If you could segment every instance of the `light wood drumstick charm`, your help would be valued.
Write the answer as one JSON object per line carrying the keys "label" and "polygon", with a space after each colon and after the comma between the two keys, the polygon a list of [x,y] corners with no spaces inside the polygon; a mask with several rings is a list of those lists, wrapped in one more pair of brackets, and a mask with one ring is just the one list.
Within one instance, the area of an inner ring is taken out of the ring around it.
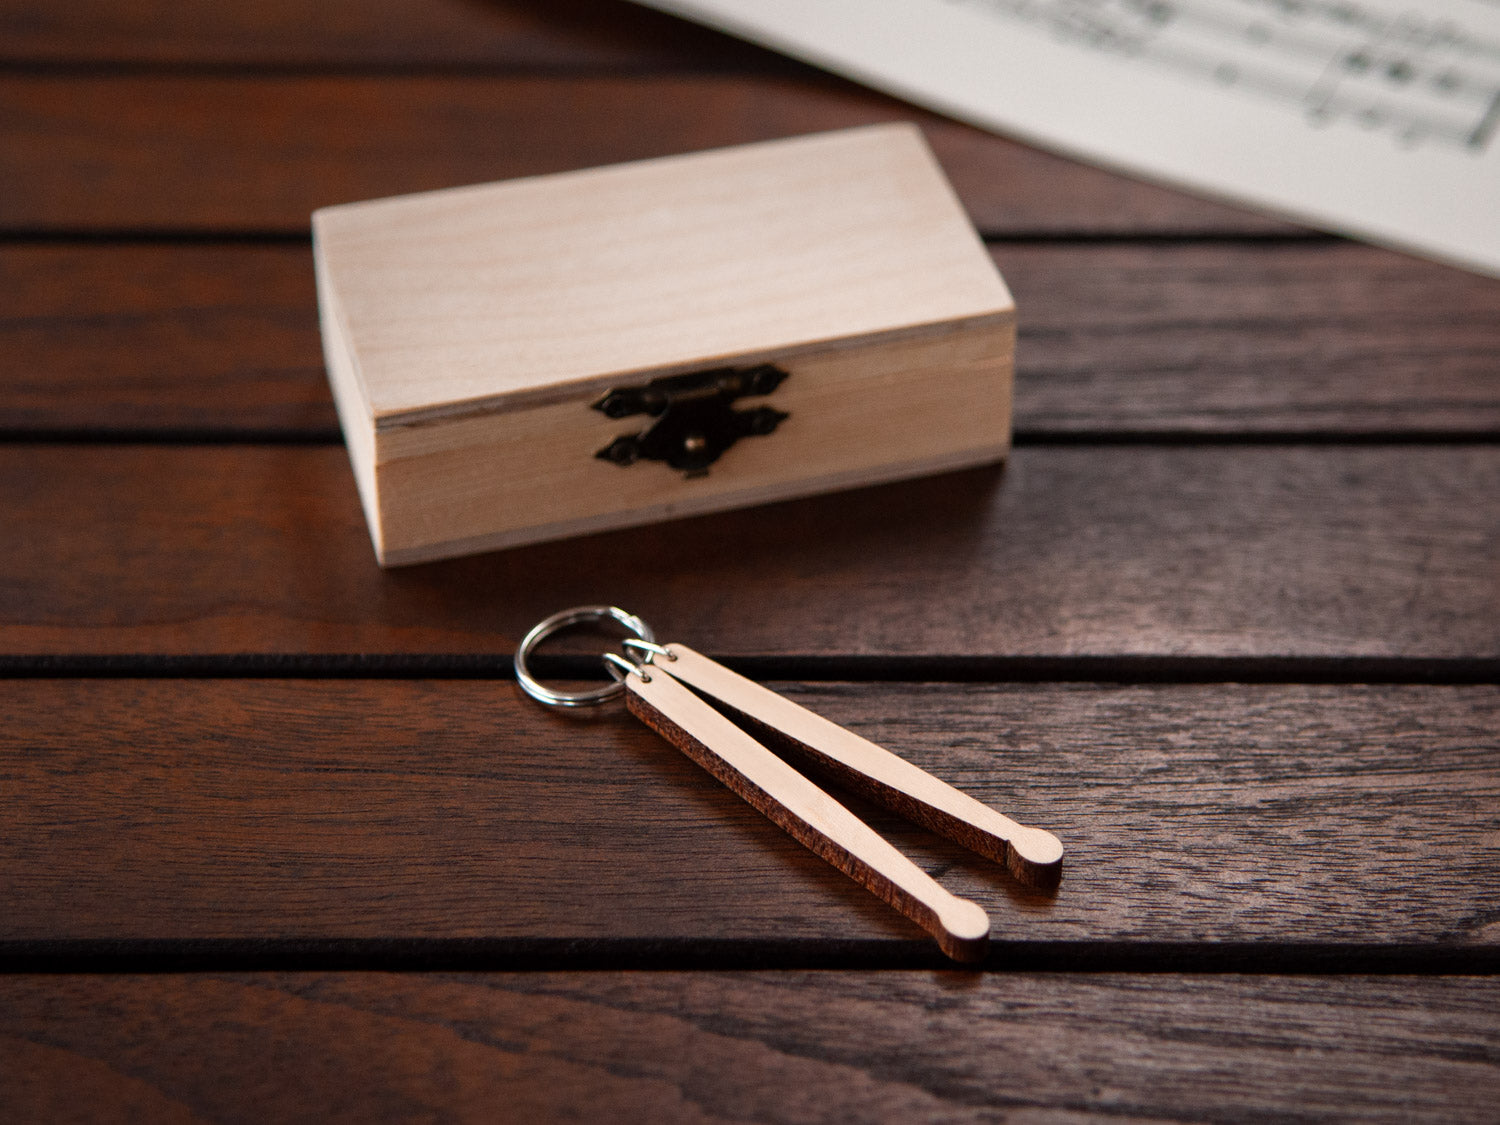
{"label": "light wood drumstick charm", "polygon": [[[977,903],[955,897],[836,800],[762,743],[811,761],[855,791],[948,838],[1007,867],[1018,880],[1031,886],[1054,887],[1060,878],[1063,848],[1054,834],[1017,823],[894,754],[678,643],[659,645],[645,622],[615,607],[591,606],[568,610],[547,619],[529,633],[516,653],[517,681],[530,696],[550,706],[575,707],[600,702],[623,691],[630,711],[792,836],[931,933],[947,956],[966,963],[984,959],[989,939],[989,917]],[[624,642],[634,660],[611,653],[603,656],[618,682],[589,692],[557,692],[541,684],[528,672],[527,657],[544,638],[569,625],[602,618],[617,620],[637,636]],[[704,698],[744,720],[752,735]]]}

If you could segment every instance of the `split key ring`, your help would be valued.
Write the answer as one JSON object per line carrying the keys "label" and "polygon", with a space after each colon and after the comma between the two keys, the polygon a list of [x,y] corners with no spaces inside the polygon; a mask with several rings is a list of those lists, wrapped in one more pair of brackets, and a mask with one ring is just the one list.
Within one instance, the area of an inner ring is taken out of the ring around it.
{"label": "split key ring", "polygon": [[530,672],[528,660],[538,645],[552,635],[570,626],[595,621],[614,620],[638,639],[650,643],[656,642],[654,632],[642,619],[616,606],[591,605],[571,608],[552,615],[537,624],[524,637],[514,656],[514,669],[517,683],[528,696],[546,705],[561,708],[577,708],[598,705],[621,694],[624,690],[624,683],[617,681],[598,688],[569,692],[556,690],[541,683]]}

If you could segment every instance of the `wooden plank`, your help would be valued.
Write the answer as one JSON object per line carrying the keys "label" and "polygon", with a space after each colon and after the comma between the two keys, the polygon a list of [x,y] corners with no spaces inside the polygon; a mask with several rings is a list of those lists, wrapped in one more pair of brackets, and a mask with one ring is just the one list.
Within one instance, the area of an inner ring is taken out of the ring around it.
{"label": "wooden plank", "polygon": [[0,382],[0,418],[8,430],[286,432],[338,432],[320,349],[311,255],[306,246],[64,245],[0,245],[0,288],[6,312],[0,322],[4,378]]}
{"label": "wooden plank", "polygon": [[1292,232],[1281,223],[1090,168],[939,118],[832,78],[764,75],[595,77],[483,76],[416,77],[0,76],[0,229],[306,231],[311,211],[324,205],[603,164],[882,121],[920,121],[977,225],[994,233]]}
{"label": "wooden plank", "polygon": [[[1493,356],[1500,353],[1500,282],[1348,242],[1268,245],[1001,244],[991,250],[1019,302],[1020,334],[1014,422],[1020,432],[1109,433],[1493,433],[1500,429]],[[125,244],[119,245],[0,245],[1,354],[0,416],[9,430],[288,432],[333,434],[337,428],[320,354],[310,255],[304,246]]]}
{"label": "wooden plank", "polygon": [[1496,355],[1500,355],[1500,282],[1353,243],[1311,244],[1286,243],[1270,246],[1111,246],[997,245],[992,251],[1018,302],[1017,427],[1066,433],[1159,432],[1211,433],[1500,432]]}
{"label": "wooden plank", "polygon": [[1488,1121],[1500,1092],[1500,983],[1491,978],[1399,978],[970,975],[906,973],[558,974],[460,976],[331,974],[0,978],[0,1098],[23,1120],[491,1120],[502,1105],[507,1120],[791,1121],[996,1120],[999,1115],[1051,1120],[1350,1120],[1399,1123]]}
{"label": "wooden plank", "polygon": [[[0,835],[0,938],[7,942],[156,941],[486,940],[500,959],[531,955],[516,942],[604,941],[600,957],[641,942],[702,951],[709,940],[749,942],[766,954],[814,956],[825,941],[876,943],[890,953],[927,948],[923,932],[797,844],[619,708],[581,717],[546,710],[496,681],[0,680],[0,763],[6,831]],[[953,893],[976,901],[991,915],[1000,966],[1005,943],[1390,944],[1481,952],[1500,945],[1493,907],[1500,890],[1500,842],[1493,830],[1500,780],[1493,735],[1500,726],[1500,688],[1483,686],[1146,685],[776,685],[796,699],[1022,822],[1056,831],[1068,851],[1056,893],[1025,889],[999,867],[862,801],[851,807]]]}
{"label": "wooden plank", "polygon": [[1500,448],[1466,447],[1032,447],[1015,450],[1006,469],[973,471],[383,573],[375,566],[347,459],[340,448],[9,445],[0,448],[0,507],[9,522],[0,561],[0,651],[7,653],[505,653],[536,620],[565,606],[611,600],[653,621],[662,633],[714,655],[1402,657],[1493,658],[1500,654]]}
{"label": "wooden plank", "polygon": [[620,0],[365,0],[322,0],[317,6],[274,0],[228,5],[178,5],[149,0],[82,0],[66,5],[37,4],[32,0],[0,1],[0,59],[11,64],[65,64],[186,65],[228,67],[382,67],[549,68],[790,70],[796,65],[771,52]]}

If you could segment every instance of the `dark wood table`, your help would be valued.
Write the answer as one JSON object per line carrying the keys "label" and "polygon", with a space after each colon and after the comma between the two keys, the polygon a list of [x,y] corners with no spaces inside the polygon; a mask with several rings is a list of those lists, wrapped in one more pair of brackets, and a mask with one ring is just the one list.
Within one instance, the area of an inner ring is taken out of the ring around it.
{"label": "dark wood table", "polygon": [[[270,0],[241,4],[0,1],[0,694],[0,1115],[9,1120],[1020,1120],[1495,1120],[1500,1088],[1500,282],[1307,231],[1081,166],[944,120],[707,31],[606,0]],[[1017,446],[1008,466],[387,573],[375,568],[321,368],[308,237],[309,211],[325,204],[905,117],[921,122],[1019,300]],[[556,608],[601,600],[621,604],[1022,818],[1057,830],[1071,849],[1058,893],[1029,892],[966,853],[857,806],[945,884],[991,911],[996,943],[982,972],[955,971],[918,930],[793,843],[650,733],[617,715],[562,718],[519,697],[508,659],[524,628]]]}

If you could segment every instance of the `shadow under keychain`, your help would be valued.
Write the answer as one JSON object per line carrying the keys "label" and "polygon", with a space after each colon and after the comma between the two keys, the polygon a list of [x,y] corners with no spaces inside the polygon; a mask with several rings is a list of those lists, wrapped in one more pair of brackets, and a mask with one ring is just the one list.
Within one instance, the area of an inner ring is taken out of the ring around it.
{"label": "shadow under keychain", "polygon": [[[1060,879],[1063,847],[1052,833],[1017,823],[894,754],[679,643],[659,644],[645,621],[614,606],[584,606],[565,610],[540,622],[525,636],[514,657],[516,680],[529,696],[550,707],[575,708],[600,704],[623,693],[630,712],[809,849],[930,932],[948,957],[969,963],[983,959],[989,946],[989,917],[979,904],[952,895],[855,815],[762,743],[807,760],[856,792],[1006,868],[1022,883],[1036,887],[1054,887]],[[534,679],[527,664],[532,653],[544,639],[571,625],[612,619],[634,635],[622,642],[632,659],[610,652],[602,657],[615,682],[599,688],[570,692],[553,690]],[[755,734],[749,734],[703,697],[741,718]]]}

